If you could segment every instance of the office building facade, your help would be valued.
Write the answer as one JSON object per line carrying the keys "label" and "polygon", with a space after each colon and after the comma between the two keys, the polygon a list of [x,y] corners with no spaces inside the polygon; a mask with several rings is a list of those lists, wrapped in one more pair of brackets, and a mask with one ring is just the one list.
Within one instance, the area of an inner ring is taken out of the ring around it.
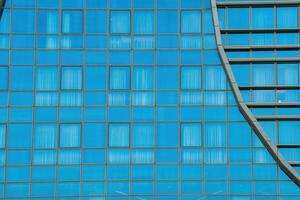
{"label": "office building facade", "polygon": [[191,0],[3,0],[1,10],[0,33],[0,195],[2,199],[38,199],[139,200],[168,200],[172,199],[193,200],[199,199],[216,200],[295,200],[300,198],[300,146],[299,23],[300,1]]}

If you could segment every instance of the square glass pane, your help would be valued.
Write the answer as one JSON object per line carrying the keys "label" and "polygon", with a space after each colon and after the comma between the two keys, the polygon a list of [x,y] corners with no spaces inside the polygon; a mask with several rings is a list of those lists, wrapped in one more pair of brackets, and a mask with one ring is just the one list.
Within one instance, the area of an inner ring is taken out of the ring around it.
{"label": "square glass pane", "polygon": [[129,124],[110,124],[109,127],[109,146],[112,147],[129,147],[129,143],[130,135],[129,137],[130,131],[130,129]]}
{"label": "square glass pane", "polygon": [[113,33],[125,33],[129,34],[130,32],[130,23],[131,25],[130,18],[130,11],[111,11],[110,14],[110,32]]}
{"label": "square glass pane", "polygon": [[110,67],[110,89],[121,89],[125,90],[126,89],[130,89],[130,68],[128,67]]}
{"label": "square glass pane", "polygon": [[201,15],[201,11],[182,11],[181,14],[181,32],[184,33],[200,33],[201,31],[202,23],[201,19],[202,19]]}
{"label": "square glass pane", "polygon": [[62,32],[65,33],[82,33],[83,31],[83,18],[82,11],[76,10],[64,10],[62,13]]}

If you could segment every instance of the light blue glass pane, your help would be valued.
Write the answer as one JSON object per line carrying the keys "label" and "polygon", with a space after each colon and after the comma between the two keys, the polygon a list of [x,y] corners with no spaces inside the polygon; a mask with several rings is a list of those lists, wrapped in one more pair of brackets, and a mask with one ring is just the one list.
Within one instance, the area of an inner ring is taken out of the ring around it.
{"label": "light blue glass pane", "polygon": [[126,36],[111,36],[110,39],[110,48],[121,49],[119,48],[128,49],[131,47],[131,38]]}
{"label": "light blue glass pane", "polygon": [[58,166],[58,177],[57,177],[59,181],[70,180],[70,181],[72,180],[76,180],[80,179],[80,167],[76,166]]}
{"label": "light blue glass pane", "polygon": [[[34,48],[34,38],[33,36],[23,35],[13,35],[12,38],[12,47],[15,48]],[[10,38],[7,38],[7,44],[10,40]],[[3,42],[2,40],[2,44],[6,44]]]}
{"label": "light blue glass pane", "polygon": [[228,131],[228,140],[229,144],[231,147],[235,147],[240,146],[238,147],[245,146],[250,146],[251,142],[251,130],[248,124],[247,123],[237,122],[232,122],[229,124]]}
{"label": "light blue glass pane", "polygon": [[129,107],[112,107],[114,108],[109,108],[108,114],[109,118],[109,120],[114,121],[129,121],[130,119],[130,111]]}
{"label": "light blue glass pane", "polygon": [[95,0],[97,1],[93,0],[86,0],[86,7],[89,8],[107,8],[107,0]]}
{"label": "light blue glass pane", "polygon": [[177,33],[178,31],[178,21],[173,19],[177,19],[178,13],[177,11],[158,11],[157,18],[157,32],[160,33]]}
{"label": "light blue glass pane", "polygon": [[93,148],[98,147],[105,147],[106,143],[106,126],[103,124],[94,124],[90,123],[92,124],[85,124],[84,127],[84,133],[83,146],[85,147],[89,147]]}
{"label": "light blue glass pane", "polygon": [[100,36],[92,35],[88,35],[90,36],[86,36],[86,48],[106,48],[107,46],[107,40],[106,36]]}
{"label": "light blue glass pane", "polygon": [[200,92],[181,92],[180,95],[180,104],[185,105],[197,105],[201,104],[202,100],[202,93]]}
{"label": "light blue glass pane", "polygon": [[108,155],[108,162],[111,163],[129,163],[130,157],[128,149],[112,149],[114,150],[109,150]]}
{"label": "light blue glass pane", "polygon": [[[228,29],[244,29],[249,28],[249,8],[229,8],[227,9],[228,19]],[[242,18],[239,16],[243,16]],[[237,20],[238,19],[240,20]]]}
{"label": "light blue glass pane", "polygon": [[156,0],[146,0],[148,1],[140,0],[134,0],[134,3],[133,1],[134,8],[153,8],[154,6],[154,1]]}
{"label": "light blue glass pane", "polygon": [[186,180],[197,179],[201,179],[202,177],[202,173],[198,173],[203,170],[202,169],[201,165],[181,165],[181,170],[180,168],[181,175],[181,179]]}
{"label": "light blue glass pane", "polygon": [[11,77],[10,82],[11,80],[11,84],[10,86],[12,90],[32,90],[33,88],[33,68],[31,67],[12,67],[11,70]]}
{"label": "light blue glass pane", "polygon": [[276,43],[279,44],[283,44],[288,45],[286,44],[291,44],[295,45],[299,43],[299,37],[298,33],[277,33],[276,36]]}
{"label": "light blue glass pane", "polygon": [[57,155],[55,150],[35,150],[34,152],[33,159],[34,157],[33,162],[33,164],[42,165],[48,164],[46,165],[53,164],[51,165],[55,164],[57,159],[56,160],[56,155]]}
{"label": "light blue glass pane", "polygon": [[82,36],[74,36],[64,35],[63,37],[62,35],[61,42],[61,47],[66,49],[73,48],[83,48],[83,40]]}
{"label": "light blue glass pane", "polygon": [[[10,164],[14,165],[15,164],[30,164],[31,160],[31,150],[9,150],[7,156],[7,163]],[[1,155],[0,158],[1,163],[4,164],[4,156],[2,160],[2,157],[6,154],[1,154],[6,152],[2,151],[0,155]]]}
{"label": "light blue glass pane", "polygon": [[[219,107],[215,106],[213,107],[205,107],[204,110],[205,120],[210,121],[222,121],[226,120],[226,107]],[[218,115],[215,114],[218,113]]]}
{"label": "light blue glass pane", "polygon": [[58,11],[46,10],[40,10],[38,13],[38,32],[43,33],[57,33],[60,31],[59,22],[59,13]]}
{"label": "light blue glass pane", "polygon": [[298,133],[299,133],[300,129],[300,124],[299,122],[287,121],[280,121],[278,124],[278,143],[281,144],[299,144],[300,142],[300,137]]}
{"label": "light blue glass pane", "polygon": [[81,89],[82,87],[82,69],[79,67],[63,67],[62,69],[62,73],[61,88],[64,89]]}
{"label": "light blue glass pane", "polygon": [[181,89],[201,89],[201,78],[202,74],[201,72],[201,68],[189,67],[184,67],[182,68],[181,69]]}
{"label": "light blue glass pane", "polygon": [[133,124],[132,129],[132,145],[135,147],[150,147],[154,145],[154,128],[152,124]]}
{"label": "light blue glass pane", "polygon": [[[158,51],[156,52],[157,58],[156,56],[157,60],[157,64],[162,65],[177,64],[178,62],[178,51],[172,51],[168,50],[170,51]],[[191,58],[191,57],[192,56],[188,57]]]}
{"label": "light blue glass pane", "polygon": [[226,174],[228,173],[226,167],[226,165],[222,164],[214,164],[210,165],[205,165],[204,169],[204,173],[205,179],[209,180],[218,179],[227,179],[228,175]]}
{"label": "light blue glass pane", "polygon": [[130,169],[128,165],[123,166],[119,165],[113,166],[115,165],[112,165],[107,167],[107,179],[110,180],[129,180],[129,175],[130,177],[129,173]]}
{"label": "light blue glass pane", "polygon": [[106,119],[106,109],[102,107],[98,108],[94,107],[96,108],[91,107],[89,108],[85,108],[84,111],[84,119],[86,122],[90,122],[105,121]]}
{"label": "light blue glass pane", "polygon": [[53,196],[55,192],[55,185],[52,183],[34,183],[33,185],[32,183],[32,188],[31,195],[34,196],[39,196],[44,197],[49,196]]}
{"label": "light blue glass pane", "polygon": [[225,89],[226,87],[226,77],[224,72],[222,68],[220,67],[205,67],[204,69],[205,79],[204,83],[205,85],[205,89]]}
{"label": "light blue glass pane", "polygon": [[202,64],[202,51],[198,50],[199,51],[192,50],[194,51],[190,50],[189,51],[187,50],[182,50],[180,56],[181,56],[180,59],[181,64]]}
{"label": "light blue glass pane", "polygon": [[140,65],[149,64],[154,64],[154,56],[155,52],[153,51],[135,51],[133,54],[133,64],[139,65],[142,64]]}
{"label": "light blue glass pane", "polygon": [[227,153],[225,149],[205,149],[204,156],[204,161],[207,163],[226,163],[227,161],[227,157],[226,153]]}
{"label": "light blue glass pane", "polygon": [[[176,36],[157,36],[157,47],[160,48],[177,48],[178,46],[178,37]],[[189,46],[187,43],[187,47]]]}
{"label": "light blue glass pane", "polygon": [[102,165],[105,161],[106,151],[101,149],[100,150],[96,149],[91,149],[89,150],[84,150],[83,153],[83,163],[90,164],[97,164],[102,163]]}
{"label": "light blue glass pane", "polygon": [[60,0],[47,0],[49,1],[41,0],[37,0],[37,6],[40,8],[58,8],[60,3]]}
{"label": "light blue glass pane", "polygon": [[32,169],[32,180],[37,181],[53,181],[55,179],[55,175],[56,167],[54,166],[33,166]]}
{"label": "light blue glass pane", "polygon": [[3,90],[7,90],[8,88],[8,79],[9,81],[8,76],[8,67],[0,67],[0,89]]}
{"label": "light blue glass pane", "polygon": [[266,7],[268,8],[252,8],[252,28],[254,29],[258,29],[262,28],[263,29],[270,28],[274,28],[274,8],[269,7],[271,8]]}
{"label": "light blue glass pane", "polygon": [[184,33],[199,33],[201,32],[201,28],[202,20],[201,22],[202,17],[201,16],[201,12],[199,11],[182,11],[181,14],[181,32]]}
{"label": "light blue glass pane", "polygon": [[297,7],[277,7],[276,13],[277,21],[277,28],[297,28],[298,24],[298,11]]}
{"label": "light blue glass pane", "polygon": [[8,147],[11,148],[30,148],[32,145],[32,125],[30,124],[11,124],[9,125],[8,140]]}
{"label": "light blue glass pane", "polygon": [[157,165],[156,168],[156,175],[158,180],[174,180],[178,179],[178,166],[176,165]]}
{"label": "light blue glass pane", "polygon": [[221,146],[225,146],[226,144],[226,124],[222,123],[206,123],[204,129],[204,135],[205,133],[204,140],[205,138],[204,145],[206,146],[210,146],[214,147]]}
{"label": "light blue glass pane", "polygon": [[77,92],[61,92],[60,97],[60,105],[63,106],[79,106],[83,103],[81,102],[82,100],[81,93]]}
{"label": "light blue glass pane", "polygon": [[37,148],[56,148],[57,142],[57,126],[53,124],[37,124],[36,126],[35,124],[34,135],[34,147]]}
{"label": "light blue glass pane", "polygon": [[154,18],[153,11],[135,11],[134,14],[134,33],[137,34],[150,34],[154,32]]}
{"label": "light blue glass pane", "polygon": [[80,183],[78,182],[61,182],[63,183],[58,183],[57,185],[56,194],[60,196],[72,196],[70,195],[76,196],[80,195]]}
{"label": "light blue glass pane", "polygon": [[[107,13],[106,11],[98,10],[87,10],[86,13],[86,18],[85,22],[86,32],[89,33],[106,33],[107,31]],[[99,1],[94,1],[97,2]]]}
{"label": "light blue glass pane", "polygon": [[110,16],[110,32],[113,33],[130,33],[130,12],[128,11],[111,11]]}
{"label": "light blue glass pane", "polygon": [[150,180],[154,178],[154,167],[150,165],[132,165],[132,179],[135,180]]}
{"label": "light blue glass pane", "polygon": [[15,50],[14,52],[13,50],[11,57],[12,55],[12,64],[21,65],[21,64],[28,65],[32,65],[34,62],[34,52],[32,51],[19,50]]}
{"label": "light blue glass pane", "polygon": [[59,40],[57,36],[47,35],[39,35],[41,36],[37,36],[37,48],[42,48],[55,49],[59,47]]}
{"label": "light blue glass pane", "polygon": [[81,154],[80,150],[60,150],[58,154],[59,158],[58,159],[58,164],[79,164],[81,160]]}
{"label": "light blue glass pane", "polygon": [[186,8],[200,8],[202,7],[202,3],[203,1],[187,0],[181,0],[181,7]]}
{"label": "light blue glass pane", "polygon": [[154,94],[149,92],[134,92],[132,96],[132,104],[135,105],[145,106],[148,105],[154,105]]}
{"label": "light blue glass pane", "polygon": [[35,15],[35,11],[33,10],[17,10],[17,9],[13,11],[12,26],[12,31],[15,32],[30,33],[34,32],[35,28],[35,22],[34,24]]}
{"label": "light blue glass pane", "polygon": [[132,151],[132,163],[141,163],[139,164],[146,163],[144,164],[149,163],[154,163],[154,150],[137,150],[137,149]]}
{"label": "light blue glass pane", "polygon": [[298,64],[278,64],[277,66],[278,70],[277,74],[278,78],[278,85],[298,85],[299,80],[298,71],[299,71],[298,68],[299,68]]}
{"label": "light blue glass pane", "polygon": [[63,107],[62,107],[60,110],[60,121],[63,122],[81,122],[82,120],[82,109],[80,108]]}
{"label": "light blue glass pane", "polygon": [[277,167],[274,165],[254,165],[253,170],[254,174],[254,178],[258,180],[276,180],[277,176]]}
{"label": "light blue glass pane", "polygon": [[153,68],[151,67],[134,67],[133,70],[133,89],[138,90],[149,90],[153,89],[154,85],[154,79]]}
{"label": "light blue glass pane", "polygon": [[160,195],[164,194],[165,195],[177,195],[178,193],[178,182],[173,182],[169,181],[171,182],[157,182],[156,186],[157,188],[157,194]]}
{"label": "light blue glass pane", "polygon": [[274,84],[274,65],[270,64],[266,64],[262,65],[258,64],[253,64],[252,68],[253,72],[252,71],[253,81],[252,79],[254,87],[255,86],[272,85]]}
{"label": "light blue glass pane", "polygon": [[129,146],[129,125],[127,124],[110,124],[109,127],[109,146],[112,147],[125,147]]}
{"label": "light blue glass pane", "polygon": [[35,78],[36,84],[36,90],[57,90],[58,88],[58,71],[57,67],[38,67],[36,70],[36,80]]}
{"label": "light blue glass pane", "polygon": [[150,36],[136,36],[135,38],[134,36],[133,42],[134,48],[141,49],[153,49],[155,45],[154,37]]}
{"label": "light blue glass pane", "polygon": [[174,121],[178,120],[178,110],[177,108],[169,107],[171,108],[167,107],[160,107],[158,108],[157,109],[157,120],[160,121]]}
{"label": "light blue glass pane", "polygon": [[103,166],[91,166],[86,165],[82,167],[84,168],[83,169],[82,172],[83,170],[82,174],[83,172],[82,179],[85,180],[104,180],[105,174],[105,167]]}
{"label": "light blue glass pane", "polygon": [[1,35],[0,38],[0,47],[3,48],[10,48],[11,44],[10,46],[11,41],[9,35]]}
{"label": "light blue glass pane", "polygon": [[232,68],[232,69],[235,75],[235,77],[239,85],[246,86],[250,85],[250,66],[248,65],[234,65],[233,63]]}
{"label": "light blue glass pane", "polygon": [[[85,83],[84,84],[85,90],[93,90],[106,89],[106,68],[104,67],[85,67],[85,80],[84,78]],[[101,78],[101,79],[99,78],[100,76]]]}
{"label": "light blue glass pane", "polygon": [[127,67],[111,67],[110,70],[110,89],[129,89],[130,87],[130,69]]}
{"label": "light blue glass pane", "polygon": [[173,123],[160,123],[158,124],[157,125],[157,132],[156,145],[165,147],[168,146],[178,146],[178,125]]}
{"label": "light blue glass pane", "polygon": [[31,92],[11,92],[10,95],[10,105],[13,106],[32,106],[33,104],[33,99],[32,97],[33,93]]}
{"label": "light blue glass pane", "polygon": [[178,6],[178,1],[162,0],[157,0],[157,7],[160,8],[177,8]]}
{"label": "light blue glass pane", "polygon": [[[165,149],[159,148],[161,149],[157,149],[157,154],[156,161],[159,163],[177,163],[178,161],[178,150],[176,149]],[[189,158],[188,156],[187,158]]]}
{"label": "light blue glass pane", "polygon": [[208,91],[204,93],[204,103],[210,105],[225,105],[226,103],[226,93],[224,92],[212,92]]}
{"label": "light blue glass pane", "polygon": [[65,50],[61,52],[61,63],[65,65],[77,65],[82,64],[83,60],[83,55],[82,57],[83,51],[75,51],[77,50],[67,51]]}
{"label": "light blue glass pane", "polygon": [[147,195],[147,194],[149,195],[154,193],[154,182],[133,182],[132,187],[132,193],[135,194],[140,194]]}
{"label": "light blue glass pane", "polygon": [[81,125],[79,124],[61,124],[60,127],[60,147],[80,147],[81,133]]}
{"label": "light blue glass pane", "polygon": [[205,10],[204,13],[204,17],[203,21],[204,31],[206,33],[214,33],[214,27],[212,26],[213,22],[213,19],[211,10]]}
{"label": "light blue glass pane", "polygon": [[5,137],[6,139],[6,125],[2,124],[0,124],[0,148],[5,148],[6,141]]}
{"label": "light blue glass pane", "polygon": [[[11,23],[10,22],[10,10],[8,9],[4,9],[2,13],[0,27],[0,32],[4,32],[2,33],[7,32],[5,33],[10,32]],[[16,21],[18,20],[17,18]]]}
{"label": "light blue glass pane", "polygon": [[6,189],[6,193],[5,198],[22,197],[28,197],[30,192],[30,185],[28,184],[15,183],[11,184],[7,184]]}
{"label": "light blue glass pane", "polygon": [[189,49],[190,47],[190,49],[201,48],[202,46],[202,39],[201,35],[197,36],[181,36],[181,48],[185,48]]}
{"label": "light blue glass pane", "polygon": [[38,106],[54,106],[58,104],[58,94],[56,93],[37,92],[35,98],[35,105]]}
{"label": "light blue glass pane", "polygon": [[180,117],[182,121],[201,121],[202,119],[202,107],[198,107],[200,106],[196,107],[181,107],[180,112]]}
{"label": "light blue glass pane", "polygon": [[82,11],[71,10],[67,11],[65,9],[62,13],[62,32],[65,33],[82,33],[83,31],[83,20]]}
{"label": "light blue glass pane", "polygon": [[156,82],[158,91],[159,90],[169,90],[167,89],[173,90],[178,89],[178,71],[177,67],[157,67],[157,71],[156,78],[157,76]]}
{"label": "light blue glass pane", "polygon": [[230,165],[230,179],[233,180],[250,180],[252,177],[252,165]]}
{"label": "light blue glass pane", "polygon": [[230,149],[229,152],[229,161],[233,163],[251,163],[252,161],[252,153],[250,148],[248,149]]}
{"label": "light blue glass pane", "polygon": [[201,124],[182,124],[181,127],[181,145],[184,146],[201,146],[202,144],[202,128]]}

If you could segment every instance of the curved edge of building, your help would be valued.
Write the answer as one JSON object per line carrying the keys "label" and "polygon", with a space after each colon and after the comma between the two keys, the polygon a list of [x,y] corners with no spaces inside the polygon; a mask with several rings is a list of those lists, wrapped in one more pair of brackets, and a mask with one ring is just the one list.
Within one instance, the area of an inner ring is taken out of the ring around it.
{"label": "curved edge of building", "polygon": [[5,1],[7,0],[0,0],[0,19],[1,21],[3,11],[4,9]]}
{"label": "curved edge of building", "polygon": [[296,185],[300,188],[300,176],[296,170],[291,166],[279,152],[278,148],[274,145],[261,126],[253,114],[246,105],[243,100],[242,96],[235,79],[234,74],[230,65],[223,46],[222,43],[221,35],[218,16],[216,0],[211,0],[212,13],[213,17],[213,21],[215,33],[216,43],[219,55],[222,63],[228,80],[231,87],[238,106],[240,111],[256,134],[265,147],[279,166]]}

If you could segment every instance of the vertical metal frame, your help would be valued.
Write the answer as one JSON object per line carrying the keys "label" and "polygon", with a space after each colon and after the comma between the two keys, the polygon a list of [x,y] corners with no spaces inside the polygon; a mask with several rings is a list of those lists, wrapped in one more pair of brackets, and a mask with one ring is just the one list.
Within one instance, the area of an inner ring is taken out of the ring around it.
{"label": "vertical metal frame", "polygon": [[300,188],[300,176],[297,172],[285,159],[281,154],[275,144],[273,144],[271,140],[265,132],[253,114],[244,102],[240,91],[234,76],[234,74],[230,65],[227,57],[222,43],[221,32],[219,25],[219,23],[216,0],[211,0],[211,3],[213,18],[214,27],[215,31],[215,35],[217,46],[218,52],[220,56],[225,72],[235,98],[240,111],[256,134],[265,147],[271,155],[278,165],[295,184]]}

